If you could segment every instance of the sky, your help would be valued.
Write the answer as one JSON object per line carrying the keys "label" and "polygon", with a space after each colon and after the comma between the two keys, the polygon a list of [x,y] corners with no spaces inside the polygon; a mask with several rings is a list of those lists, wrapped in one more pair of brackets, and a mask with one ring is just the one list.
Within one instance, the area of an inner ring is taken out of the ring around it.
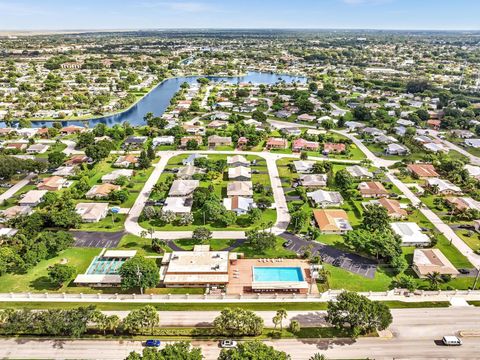
{"label": "sky", "polygon": [[0,0],[0,30],[56,30],[101,29],[149,29],[180,28],[299,28],[322,29],[396,29],[409,30],[413,29],[432,30],[480,30],[480,0],[80,0]]}

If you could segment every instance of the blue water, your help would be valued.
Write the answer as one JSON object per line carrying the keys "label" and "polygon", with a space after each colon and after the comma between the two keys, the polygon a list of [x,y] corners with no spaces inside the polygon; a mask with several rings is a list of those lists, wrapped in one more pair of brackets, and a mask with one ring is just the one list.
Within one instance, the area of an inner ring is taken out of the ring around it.
{"label": "blue water", "polygon": [[[97,123],[103,123],[109,126],[128,122],[132,125],[144,125],[146,121],[142,120],[146,113],[151,112],[157,116],[161,116],[170,104],[170,100],[179,89],[182,83],[186,82],[190,84],[195,83],[200,76],[190,76],[167,79],[156,87],[147,95],[131,108],[121,113],[109,116],[94,118],[81,121],[62,121],[62,126],[76,124],[74,125],[94,127]],[[247,83],[271,85],[283,80],[287,83],[297,82],[302,84],[306,83],[307,78],[272,73],[254,72],[248,72],[246,76],[232,77],[223,77],[207,76],[211,81],[218,82],[223,81],[227,83]],[[31,126],[38,127],[51,126],[53,122],[45,121],[34,121]],[[1,122],[0,127],[5,127],[5,123]]]}
{"label": "blue water", "polygon": [[301,267],[254,267],[253,272],[254,282],[297,282],[304,281]]}

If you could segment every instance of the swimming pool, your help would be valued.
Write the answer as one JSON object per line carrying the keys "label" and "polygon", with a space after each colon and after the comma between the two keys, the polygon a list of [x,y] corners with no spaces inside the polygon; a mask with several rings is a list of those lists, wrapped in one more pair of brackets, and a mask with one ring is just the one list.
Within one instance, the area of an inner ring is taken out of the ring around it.
{"label": "swimming pool", "polygon": [[253,267],[253,278],[254,282],[300,282],[304,281],[304,278],[302,270],[300,267]]}

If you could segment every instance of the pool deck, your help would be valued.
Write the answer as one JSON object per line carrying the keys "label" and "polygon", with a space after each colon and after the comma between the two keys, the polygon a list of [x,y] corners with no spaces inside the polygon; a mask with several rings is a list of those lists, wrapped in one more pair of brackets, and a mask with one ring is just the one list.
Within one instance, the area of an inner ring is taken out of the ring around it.
{"label": "pool deck", "polygon": [[[302,268],[305,280],[310,283],[310,266],[308,261],[299,259],[283,259],[283,261],[274,261],[262,262],[261,259],[239,259],[236,264],[230,264],[229,269],[229,282],[227,286],[227,294],[234,295],[244,294],[246,289],[251,289],[253,277],[253,267],[298,267]],[[318,294],[318,289],[316,285],[315,286],[311,286],[312,294]]]}

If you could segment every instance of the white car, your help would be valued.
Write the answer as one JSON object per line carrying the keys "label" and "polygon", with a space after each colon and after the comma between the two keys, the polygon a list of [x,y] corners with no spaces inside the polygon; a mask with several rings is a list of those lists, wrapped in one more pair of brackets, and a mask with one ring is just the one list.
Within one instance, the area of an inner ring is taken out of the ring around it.
{"label": "white car", "polygon": [[462,344],[462,342],[458,337],[454,336],[444,336],[442,339],[443,344],[449,346],[461,346]]}
{"label": "white car", "polygon": [[221,340],[220,343],[220,347],[223,348],[236,348],[237,346],[237,342],[233,340]]}

